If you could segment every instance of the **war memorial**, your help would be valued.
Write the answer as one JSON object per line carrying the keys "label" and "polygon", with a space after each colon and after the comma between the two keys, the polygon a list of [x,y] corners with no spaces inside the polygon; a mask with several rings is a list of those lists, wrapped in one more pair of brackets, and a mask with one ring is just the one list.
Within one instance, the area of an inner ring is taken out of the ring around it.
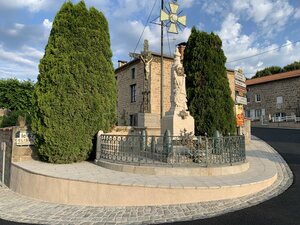
{"label": "war memorial", "polygon": [[[148,97],[151,85],[148,80],[151,57],[146,61],[143,52],[135,57],[143,67],[143,98],[141,110],[137,116],[144,126],[117,126],[109,132],[98,131],[96,143],[96,158],[92,161],[85,161],[66,164],[56,164],[43,162],[32,156],[34,142],[34,137],[29,129],[23,124],[17,127],[0,129],[1,145],[2,186],[0,190],[0,217],[4,219],[28,223],[51,224],[152,224],[208,218],[252,206],[279,195],[291,185],[293,176],[288,166],[279,154],[270,146],[254,136],[246,142],[244,133],[222,135],[217,129],[213,135],[195,135],[195,120],[191,115],[187,104],[186,75],[182,62],[180,50],[177,45],[170,65],[169,94],[169,107],[167,111],[160,114],[161,118],[151,114],[151,102]],[[170,7],[172,16],[162,13],[162,20],[171,19],[171,25],[169,29],[175,31],[177,22],[184,23],[186,19],[176,16],[177,6],[173,3]],[[153,127],[147,125],[155,123]]]}

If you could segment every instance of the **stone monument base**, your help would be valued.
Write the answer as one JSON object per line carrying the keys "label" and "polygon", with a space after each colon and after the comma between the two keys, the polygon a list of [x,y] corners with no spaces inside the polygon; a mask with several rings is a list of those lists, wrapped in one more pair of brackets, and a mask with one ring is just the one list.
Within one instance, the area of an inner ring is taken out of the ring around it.
{"label": "stone monument base", "polygon": [[188,111],[183,112],[187,115],[181,116],[182,112],[180,111],[176,111],[176,110],[172,112],[167,112],[165,116],[162,118],[161,123],[161,134],[164,135],[164,134],[167,129],[170,130],[171,135],[174,136],[180,136],[184,131],[185,129],[187,133],[193,132],[191,133],[194,134],[194,118],[190,115]]}

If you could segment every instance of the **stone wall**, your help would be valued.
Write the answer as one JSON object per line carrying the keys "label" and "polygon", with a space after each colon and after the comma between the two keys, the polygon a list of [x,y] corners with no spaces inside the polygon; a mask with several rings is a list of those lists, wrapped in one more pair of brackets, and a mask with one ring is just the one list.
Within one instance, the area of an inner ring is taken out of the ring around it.
{"label": "stone wall", "polygon": [[[6,145],[5,164],[5,183],[8,187],[10,183],[10,176],[11,162],[18,162],[27,160],[31,160],[33,156],[33,150],[34,146],[17,146],[14,140],[15,140],[15,136],[18,131],[20,131],[20,127],[8,127],[6,128],[1,128],[0,131],[0,143],[5,141]],[[3,153],[4,152],[0,151],[0,180],[2,176],[2,171]]]}
{"label": "stone wall", "polygon": [[[1,128],[0,131],[0,143],[4,142],[6,143],[5,162],[5,168],[4,175],[5,179],[4,180],[5,185],[9,187],[10,183],[10,174],[11,164],[12,152],[13,142],[12,137],[14,128],[13,127],[9,127],[7,128]],[[2,179],[3,167],[3,153],[0,149],[0,179]]]}
{"label": "stone wall", "polygon": [[285,128],[300,129],[300,122],[295,123],[295,122],[264,122],[264,124],[261,123],[261,121],[253,121],[251,122],[252,126],[252,127],[256,127],[271,128]]}
{"label": "stone wall", "polygon": [[241,135],[242,133],[245,137],[245,142],[246,144],[250,144],[251,138],[251,120],[249,118],[245,118],[243,127],[241,127]]}
{"label": "stone wall", "polygon": [[[140,109],[142,102],[143,83],[144,79],[144,70],[143,63],[139,60],[133,64],[120,71],[116,74],[117,76],[118,98],[118,125],[123,125],[127,126],[130,125],[130,115],[138,113]],[[131,90],[130,86],[136,84],[136,102],[131,102]],[[132,78],[132,69],[135,69],[135,78]]]}
{"label": "stone wall", "polygon": [[[299,112],[300,96],[300,77],[295,77],[297,78],[292,78],[265,83],[253,85],[247,87],[248,91],[247,95],[250,100],[246,108],[248,111],[252,110],[254,114],[254,109],[265,109],[265,114],[268,118],[269,115],[273,116],[276,113],[286,113],[286,115],[295,115],[298,110]],[[277,103],[277,97],[283,96],[283,103],[279,105]],[[255,102],[255,97],[256,93],[260,95],[261,101],[259,102]]]}
{"label": "stone wall", "polygon": [[[144,73],[144,66],[141,60],[134,60],[121,68],[116,70],[117,83],[118,91],[118,126],[130,126],[130,115],[136,114],[141,112],[141,108],[143,99]],[[161,77],[160,64],[160,59],[157,55],[153,55],[153,59],[151,63],[149,79],[150,100],[150,113],[160,115],[160,95],[161,91],[160,84]],[[164,98],[164,111],[166,112],[170,109],[171,87],[171,68],[173,60],[170,58],[164,58]],[[130,85],[134,85],[132,84],[136,84],[136,102],[131,102],[131,94]],[[132,69],[135,68],[135,79],[132,78]]]}
{"label": "stone wall", "polygon": [[9,112],[9,110],[7,109],[0,108],[0,115],[1,117],[8,114]]}
{"label": "stone wall", "polygon": [[[160,57],[154,57],[154,58],[151,64],[151,73],[150,78],[151,82],[150,89],[151,96],[150,101],[150,107],[151,113],[160,114],[161,84],[160,85],[161,79],[161,70]],[[171,104],[171,69],[173,61],[172,59],[165,58],[164,61],[164,112],[166,112],[170,110]]]}

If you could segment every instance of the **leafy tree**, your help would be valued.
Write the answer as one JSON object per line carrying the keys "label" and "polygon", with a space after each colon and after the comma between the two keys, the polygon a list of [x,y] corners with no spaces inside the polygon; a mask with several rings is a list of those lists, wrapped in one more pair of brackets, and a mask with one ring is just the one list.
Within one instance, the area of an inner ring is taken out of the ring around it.
{"label": "leafy tree", "polygon": [[20,110],[15,110],[17,111],[12,111],[6,115],[3,116],[2,121],[0,121],[0,127],[7,127],[16,126],[18,122],[18,118],[21,116],[25,118],[27,126],[31,124],[31,116],[28,112]]}
{"label": "leafy tree", "polygon": [[22,116],[26,118],[27,125],[30,125],[31,116],[33,107],[33,103],[34,83],[31,81],[20,81],[16,79],[0,79],[0,108],[4,108],[10,110],[11,112],[1,118],[0,127],[15,126],[17,123],[18,116]]}
{"label": "leafy tree", "polygon": [[116,87],[114,75],[113,65],[111,60],[112,54],[110,47],[110,38],[108,24],[103,14],[92,7],[88,10],[84,2],[80,1],[78,4],[74,5],[70,2],[64,3],[54,19],[53,25],[45,52],[45,56],[40,60],[38,81],[35,88],[36,104],[35,114],[32,120],[32,128],[36,137],[36,143],[39,155],[42,160],[54,163],[69,163],[79,161],[86,160],[92,149],[92,139],[99,129],[106,131],[112,127],[116,119]]}
{"label": "leafy tree", "polygon": [[257,78],[266,76],[276,74],[283,72],[282,68],[278,66],[270,66],[272,67],[268,67],[262,70],[256,72],[256,74],[251,78],[254,79],[252,78]]}
{"label": "leafy tree", "polygon": [[289,64],[284,67],[283,68],[284,71],[291,71],[300,69],[300,61],[296,61],[293,63]]}
{"label": "leafy tree", "polygon": [[233,108],[234,104],[231,95],[225,64],[226,58],[222,49],[222,42],[220,38],[213,33],[209,34],[199,31],[194,26],[193,28],[185,49],[184,58],[184,66],[187,77],[187,86],[188,104],[191,114],[194,118],[196,127],[195,128],[196,134],[204,134],[213,135],[214,131],[219,130],[222,134],[235,133],[235,118]]}
{"label": "leafy tree", "polygon": [[3,108],[8,109],[12,111],[16,111],[19,110],[29,112],[32,110],[33,105],[33,101],[34,83],[31,81],[20,81],[16,79],[1,79],[0,82],[0,108]]}

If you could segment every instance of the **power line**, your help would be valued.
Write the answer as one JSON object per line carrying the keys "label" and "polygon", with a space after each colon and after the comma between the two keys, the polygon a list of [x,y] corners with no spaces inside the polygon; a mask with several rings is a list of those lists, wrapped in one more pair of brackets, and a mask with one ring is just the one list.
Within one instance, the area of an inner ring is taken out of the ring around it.
{"label": "power line", "polygon": [[265,51],[257,54],[242,58],[234,60],[228,62],[226,63],[231,63],[239,61],[250,58],[265,54],[269,52],[274,51],[280,49],[284,47],[286,47],[295,43],[300,42],[300,40],[299,40],[289,43],[283,45],[279,47]]}
{"label": "power line", "polygon": [[138,46],[143,35],[145,30],[150,18],[152,15],[152,13],[154,9],[157,2],[157,0],[155,0],[155,1],[148,17],[145,25],[144,26],[143,30],[140,36],[136,46],[134,50],[134,54],[136,51]]}

